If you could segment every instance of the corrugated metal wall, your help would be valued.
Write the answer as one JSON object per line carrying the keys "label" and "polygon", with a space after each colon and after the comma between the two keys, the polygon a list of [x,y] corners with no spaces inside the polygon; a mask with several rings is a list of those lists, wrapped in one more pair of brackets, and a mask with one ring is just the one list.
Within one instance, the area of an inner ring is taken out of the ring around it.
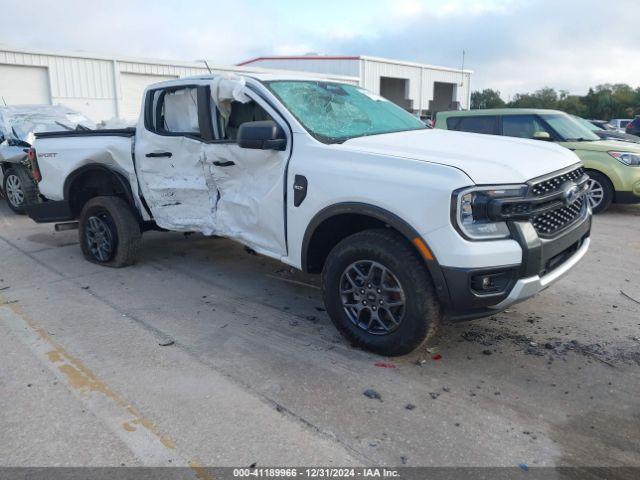
{"label": "corrugated metal wall", "polygon": [[261,58],[251,62],[251,65],[264,68],[301,71],[315,73],[341,75],[359,77],[359,59],[354,59],[314,58],[305,59],[298,58],[294,59],[290,58],[275,59],[269,58]]}
{"label": "corrugated metal wall", "polygon": [[[131,111],[123,105],[123,94],[120,73],[129,73],[149,76],[149,83],[154,83],[154,76],[161,80],[167,77],[181,77],[206,74],[208,70],[203,64],[194,62],[183,62],[161,61],[150,59],[123,59],[71,53],[46,53],[17,49],[0,50],[0,65],[31,66],[43,67],[47,70],[52,104],[62,104],[79,111],[91,118],[98,121],[124,116],[131,117]],[[259,72],[263,70],[255,66],[244,67],[211,65],[213,73],[233,72],[240,73]],[[341,77],[340,80],[357,84],[357,78],[346,79]]]}
{"label": "corrugated metal wall", "polygon": [[455,91],[456,101],[460,102],[462,109],[468,108],[470,81],[471,73],[445,69],[433,68],[423,66],[389,62],[365,58],[361,59],[361,83],[363,87],[376,93],[380,94],[380,77],[387,77],[409,79],[409,98],[412,102],[413,111],[427,110],[430,102],[433,98],[435,82],[444,82],[456,85]]}

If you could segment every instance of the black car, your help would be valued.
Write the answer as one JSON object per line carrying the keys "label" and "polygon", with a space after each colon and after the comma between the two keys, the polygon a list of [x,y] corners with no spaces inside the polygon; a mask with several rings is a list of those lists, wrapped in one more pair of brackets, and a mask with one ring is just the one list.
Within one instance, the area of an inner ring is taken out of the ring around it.
{"label": "black car", "polygon": [[633,121],[628,124],[626,128],[626,134],[636,136],[640,136],[640,116],[636,116]]}

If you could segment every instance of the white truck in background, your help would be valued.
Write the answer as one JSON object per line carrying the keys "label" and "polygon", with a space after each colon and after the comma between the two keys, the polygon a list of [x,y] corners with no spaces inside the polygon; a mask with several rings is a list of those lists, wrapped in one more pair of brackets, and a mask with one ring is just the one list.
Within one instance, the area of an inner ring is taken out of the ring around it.
{"label": "white truck in background", "polygon": [[544,142],[428,129],[417,118],[386,100],[355,86],[310,78],[259,74],[230,78],[211,75],[159,83],[146,89],[137,129],[40,133],[29,156],[40,193],[26,208],[35,222],[78,222],[80,245],[87,260],[113,268],[134,264],[144,230],[157,227],[174,231],[193,231],[224,236],[306,272],[321,273],[324,303],[333,323],[355,345],[388,356],[408,353],[430,337],[445,318],[456,320],[491,315],[532,296],[566,274],[587,253],[592,215],[584,195],[587,178],[577,157],[569,150]]}

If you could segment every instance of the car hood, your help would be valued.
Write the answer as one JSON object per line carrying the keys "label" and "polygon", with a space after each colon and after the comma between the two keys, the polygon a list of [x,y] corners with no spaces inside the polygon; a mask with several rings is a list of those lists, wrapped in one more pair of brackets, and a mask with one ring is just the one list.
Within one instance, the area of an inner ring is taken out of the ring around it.
{"label": "car hood", "polygon": [[573,142],[564,142],[558,143],[561,145],[572,150],[593,151],[599,152],[618,151],[622,151],[640,154],[640,144],[632,143],[632,142],[608,140],[601,140],[599,141]]}
{"label": "car hood", "polygon": [[350,139],[341,145],[345,149],[394,157],[404,158],[446,165],[462,170],[477,184],[497,184],[522,183],[537,177],[559,170],[580,162],[579,158],[569,150],[548,142],[462,132],[457,132],[435,129],[391,133]]}

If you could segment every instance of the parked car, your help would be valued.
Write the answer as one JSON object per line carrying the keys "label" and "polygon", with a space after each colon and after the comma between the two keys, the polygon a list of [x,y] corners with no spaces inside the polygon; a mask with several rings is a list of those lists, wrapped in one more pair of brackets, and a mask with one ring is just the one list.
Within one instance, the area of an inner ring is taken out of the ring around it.
{"label": "parked car", "polygon": [[79,113],[63,106],[39,105],[0,106],[0,191],[6,199],[8,206],[15,212],[20,214],[24,213],[24,206],[25,196],[36,194],[36,187],[28,166],[27,153],[36,132],[73,130],[79,128],[95,127],[95,124]]}
{"label": "parked car", "polygon": [[604,140],[625,141],[635,143],[640,143],[640,137],[626,133],[621,133],[612,129],[608,130],[597,126],[591,121],[586,120],[576,115],[572,115],[572,118],[597,135],[600,139]]}
{"label": "parked car", "polygon": [[600,128],[604,130],[613,131],[616,129],[605,120],[589,119],[588,121],[595,126]]}
{"label": "parked car", "polygon": [[626,127],[626,134],[636,136],[640,136],[640,116],[636,116]]}
{"label": "parked car", "polygon": [[429,129],[417,118],[392,103],[357,86],[302,77],[257,74],[231,78],[204,76],[168,81],[147,88],[138,128],[93,132],[38,133],[31,159],[42,202],[28,205],[28,213],[36,222],[70,222],[58,228],[79,227],[80,248],[88,261],[111,267],[124,267],[135,262],[143,231],[152,228],[200,232],[234,239],[253,250],[310,273],[321,273],[324,304],[334,324],[354,345],[388,356],[408,353],[432,336],[444,318],[465,319],[490,315],[536,294],[563,276],[584,256],[589,246],[591,215],[585,195],[589,179],[575,154],[557,145]]}
{"label": "parked car", "polygon": [[436,128],[507,136],[555,142],[575,152],[582,161],[590,177],[588,199],[594,213],[605,211],[611,203],[640,203],[640,146],[630,142],[612,141],[604,141],[564,112],[539,109],[496,109],[484,110],[439,112],[436,121]]}
{"label": "parked car", "polygon": [[608,123],[613,126],[615,130],[621,133],[625,133],[625,130],[627,126],[632,120],[633,119],[613,119],[608,121]]}

